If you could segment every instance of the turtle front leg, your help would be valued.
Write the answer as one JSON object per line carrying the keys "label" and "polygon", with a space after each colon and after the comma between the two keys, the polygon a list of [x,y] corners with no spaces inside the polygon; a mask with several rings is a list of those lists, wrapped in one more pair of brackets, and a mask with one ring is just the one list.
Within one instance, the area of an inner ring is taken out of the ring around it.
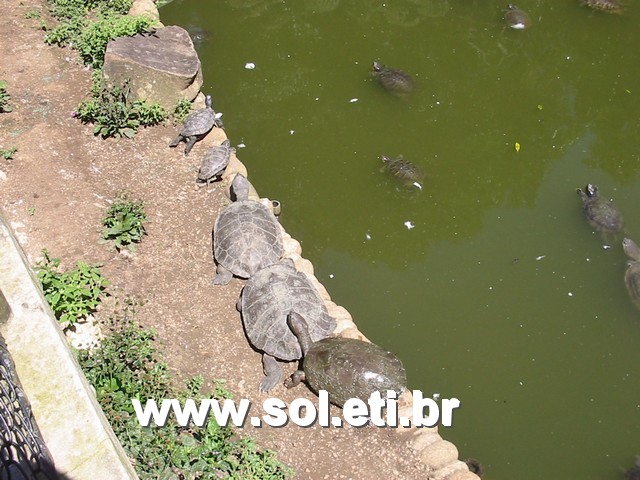
{"label": "turtle front leg", "polygon": [[277,360],[272,356],[265,353],[262,358],[263,370],[265,377],[261,383],[259,388],[260,392],[268,393],[279,383],[282,377],[282,370]]}
{"label": "turtle front leg", "polygon": [[184,153],[186,154],[184,155],[188,155],[190,151],[196,142],[197,141],[197,137],[195,136],[190,136],[187,141],[186,144]]}
{"label": "turtle front leg", "polygon": [[219,264],[217,266],[217,273],[212,280],[213,285],[226,285],[230,282],[233,277],[232,272],[227,269],[223,266]]}
{"label": "turtle front leg", "polygon": [[183,137],[182,135],[178,135],[169,145],[171,147],[175,147],[182,141]]}
{"label": "turtle front leg", "polygon": [[305,374],[303,370],[297,370],[292,374],[290,378],[285,380],[284,384],[287,389],[292,388],[298,385],[306,379],[306,378]]}

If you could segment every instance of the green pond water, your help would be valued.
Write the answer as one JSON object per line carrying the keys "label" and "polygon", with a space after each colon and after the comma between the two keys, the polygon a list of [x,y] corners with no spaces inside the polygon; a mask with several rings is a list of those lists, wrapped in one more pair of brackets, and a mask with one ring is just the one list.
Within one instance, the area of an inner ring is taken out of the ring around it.
{"label": "green pond water", "polygon": [[[260,194],[283,202],[282,224],[298,240],[334,300],[347,308],[367,337],[398,354],[407,368],[410,388],[461,399],[452,427],[439,429],[443,437],[456,443],[462,458],[475,457],[485,465],[488,479],[621,479],[640,450],[640,313],[629,299],[623,282],[626,260],[618,237],[608,250],[582,217],[576,188],[595,182],[604,196],[613,198],[625,217],[627,235],[640,241],[640,82],[640,7],[630,4],[623,16],[594,13],[575,0],[521,1],[518,6],[529,13],[534,25],[524,32],[507,29],[501,19],[505,3],[488,0],[311,1],[235,0],[221,1],[175,0],[160,10],[165,24],[178,24],[197,34],[205,81],[203,90],[213,95],[215,108],[224,112],[225,130],[238,152]],[[423,191],[409,191],[380,171],[382,155],[403,155],[427,172]],[[393,96],[372,81],[370,74],[373,59],[412,73],[417,91],[406,97]]]}

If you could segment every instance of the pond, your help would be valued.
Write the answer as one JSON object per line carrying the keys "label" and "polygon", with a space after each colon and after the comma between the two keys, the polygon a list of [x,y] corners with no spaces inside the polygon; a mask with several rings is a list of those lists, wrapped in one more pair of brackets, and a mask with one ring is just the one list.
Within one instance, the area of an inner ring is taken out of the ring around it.
{"label": "pond", "polygon": [[[213,95],[215,108],[223,112],[226,130],[259,193],[283,202],[282,224],[302,246],[334,301],[348,309],[361,330],[373,341],[397,353],[406,365],[410,388],[461,400],[453,425],[439,432],[458,446],[461,458],[478,458],[492,480],[566,478],[590,480],[620,479],[640,450],[640,312],[629,299],[623,280],[627,260],[620,246],[624,235],[640,240],[639,75],[640,10],[630,3],[623,16],[594,12],[575,0],[522,0],[519,5],[531,18],[533,26],[520,32],[506,27],[502,19],[505,3],[489,0],[400,0],[389,2],[322,0],[229,0],[225,1],[175,0],[160,10],[164,23],[181,25],[195,34],[204,73],[204,91]],[[595,183],[604,197],[613,199],[625,217],[625,232],[604,248],[604,240],[587,225],[576,189]],[[417,86],[411,95],[391,95],[371,79],[373,60],[409,71]],[[382,171],[381,155],[395,156],[402,154],[426,173],[423,189],[408,189]]]}

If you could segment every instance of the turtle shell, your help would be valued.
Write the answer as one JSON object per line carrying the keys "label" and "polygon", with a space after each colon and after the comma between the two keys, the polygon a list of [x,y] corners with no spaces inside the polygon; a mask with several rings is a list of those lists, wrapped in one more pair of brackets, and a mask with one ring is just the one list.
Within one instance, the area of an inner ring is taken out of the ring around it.
{"label": "turtle shell", "polygon": [[243,278],[248,278],[261,269],[277,262],[282,256],[284,252],[282,239],[281,228],[276,218],[266,206],[253,200],[241,200],[224,207],[215,222],[213,232],[214,257],[216,261],[236,276]]}
{"label": "turtle shell", "polygon": [[625,238],[622,243],[623,249],[624,251],[630,259],[625,272],[624,281],[630,297],[635,304],[640,308],[640,248],[631,239]]}
{"label": "turtle shell", "polygon": [[401,70],[380,64],[378,62],[374,62],[373,67],[373,76],[382,87],[391,92],[398,93],[411,93],[414,89],[414,82],[412,77],[408,74]]}
{"label": "turtle shell", "polygon": [[207,107],[195,111],[189,114],[185,120],[180,133],[183,137],[200,136],[204,135],[212,129],[216,123],[216,114],[211,106],[211,102],[207,98]]}
{"label": "turtle shell", "polygon": [[397,356],[375,344],[350,338],[332,337],[318,341],[312,344],[303,361],[303,368],[307,382],[314,391],[328,390],[330,402],[342,407],[348,398],[358,398],[366,402],[374,391],[380,391],[384,398],[387,390],[394,390],[399,394],[405,389],[407,381],[405,369]]}
{"label": "turtle shell", "polygon": [[413,185],[422,188],[422,184],[424,179],[424,175],[420,168],[400,155],[396,158],[392,158],[385,156],[381,157],[384,164],[383,169],[390,174],[402,181],[405,185],[409,186]]}
{"label": "turtle shell", "polygon": [[623,13],[624,9],[622,5],[616,0],[581,0],[581,5],[589,7],[595,10],[602,11],[608,13],[619,14]]}
{"label": "turtle shell", "polygon": [[254,347],[285,362],[302,358],[300,343],[287,324],[287,316],[292,310],[298,313],[306,319],[312,341],[317,341],[325,338],[335,330],[337,321],[328,314],[326,306],[316,289],[305,274],[296,270],[291,261],[283,261],[260,270],[251,277],[243,289],[241,301],[242,319],[247,337]]}
{"label": "turtle shell", "polygon": [[608,233],[617,233],[621,231],[624,224],[622,216],[620,212],[614,204],[610,200],[600,197],[597,187],[593,185],[587,185],[584,190],[578,190],[583,202],[583,212],[590,226],[597,231]]}
{"label": "turtle shell", "polygon": [[227,139],[219,145],[211,148],[205,153],[201,166],[198,173],[198,180],[204,182],[205,182],[222,173],[229,163],[230,155],[235,152],[234,148],[230,146],[230,141]]}

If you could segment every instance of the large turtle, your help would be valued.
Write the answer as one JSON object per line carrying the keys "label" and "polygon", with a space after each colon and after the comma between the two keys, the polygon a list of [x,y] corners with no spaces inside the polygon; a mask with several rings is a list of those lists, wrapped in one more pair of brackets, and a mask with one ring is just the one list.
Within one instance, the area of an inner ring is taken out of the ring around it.
{"label": "large turtle", "polygon": [[289,389],[305,380],[313,391],[326,390],[332,403],[342,407],[348,398],[358,398],[366,402],[375,391],[379,391],[384,398],[387,390],[394,390],[399,396],[406,387],[406,373],[401,361],[392,353],[387,351],[375,344],[350,338],[334,337],[325,338],[316,342],[310,334],[308,323],[298,312],[291,312],[288,318],[289,327],[298,339],[303,352],[302,369],[295,372],[285,384]]}
{"label": "large turtle", "polygon": [[640,456],[637,456],[635,461],[635,465],[631,468],[625,471],[625,478],[628,480],[640,480]]}
{"label": "large turtle", "polygon": [[581,0],[580,3],[581,5],[586,6],[595,10],[606,12],[606,13],[621,14],[625,11],[623,7],[617,0]]}
{"label": "large turtle", "polygon": [[626,287],[633,302],[640,308],[640,249],[634,241],[628,238],[624,238],[622,244],[624,252],[629,258],[624,278]]}
{"label": "large turtle", "polygon": [[217,274],[213,280],[213,285],[223,285],[229,283],[233,275],[244,278],[248,278],[261,269],[277,262],[284,253],[281,228],[276,218],[268,207],[256,201],[248,199],[250,183],[243,175],[237,174],[232,183],[233,191],[236,197],[236,201],[225,207],[218,216],[215,222],[213,232],[213,247],[214,255],[217,265]]}
{"label": "large turtle", "polygon": [[372,74],[379,84],[389,91],[396,93],[411,93],[414,89],[414,82],[412,77],[408,74],[401,70],[380,64],[378,61],[374,61]]}
{"label": "large turtle", "polygon": [[515,5],[510,3],[504,12],[504,20],[507,26],[514,29],[521,30],[528,28],[531,24],[531,21],[527,13],[522,10]]}
{"label": "large turtle", "polygon": [[185,150],[185,155],[188,155],[196,141],[201,139],[215,126],[222,128],[221,114],[218,114],[213,110],[211,94],[205,97],[205,103],[206,107],[190,113],[184,121],[182,129],[176,138],[170,143],[169,147],[176,147],[183,139],[186,143]]}
{"label": "large turtle", "polygon": [[411,162],[407,160],[406,161],[402,155],[393,158],[384,155],[380,156],[383,162],[383,170],[389,173],[403,182],[403,184],[409,187],[415,187],[422,190],[423,186],[424,175],[421,169]]}
{"label": "large turtle", "polygon": [[235,153],[235,148],[230,146],[230,142],[227,138],[220,145],[212,147],[205,153],[198,174],[197,180],[199,182],[208,184],[219,176],[221,176],[229,162],[231,154]]}
{"label": "large turtle", "polygon": [[602,198],[599,194],[597,186],[589,184],[582,189],[576,189],[581,198],[583,203],[583,212],[590,226],[594,229],[601,232],[611,234],[619,233],[622,229],[624,224],[622,216],[620,212],[612,201]]}
{"label": "large turtle", "polygon": [[244,328],[250,343],[257,349],[263,352],[263,369],[265,377],[260,386],[260,391],[268,392],[280,382],[282,375],[282,370],[277,360],[290,361],[300,359],[302,355],[300,344],[287,325],[287,315],[291,312],[299,312],[309,319],[308,334],[315,341],[325,338],[336,329],[336,321],[328,313],[324,302],[306,275],[296,270],[291,260],[287,259],[258,271],[250,278],[243,290],[238,306],[241,311]]}

